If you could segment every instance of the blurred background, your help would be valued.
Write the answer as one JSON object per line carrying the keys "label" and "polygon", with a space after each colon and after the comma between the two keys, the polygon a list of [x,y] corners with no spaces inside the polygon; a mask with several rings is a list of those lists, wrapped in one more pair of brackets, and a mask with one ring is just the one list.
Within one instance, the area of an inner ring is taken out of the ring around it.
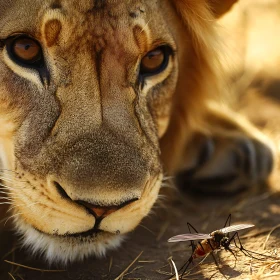
{"label": "blurred background", "polygon": [[274,125],[276,130],[280,123],[280,112],[279,108],[280,96],[280,29],[280,0],[242,0],[235,4],[231,12],[227,14],[219,20],[221,37],[225,50],[222,54],[221,59],[225,67],[227,81],[230,88],[231,98],[236,109],[245,113],[253,121],[258,125],[264,128],[268,125],[271,130]]}

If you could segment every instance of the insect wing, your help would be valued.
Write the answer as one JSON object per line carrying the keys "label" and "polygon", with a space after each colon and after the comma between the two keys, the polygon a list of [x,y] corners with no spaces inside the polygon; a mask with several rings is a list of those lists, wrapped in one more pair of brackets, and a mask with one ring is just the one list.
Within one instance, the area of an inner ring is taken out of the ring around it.
{"label": "insect wing", "polygon": [[237,231],[253,227],[255,226],[252,224],[237,224],[239,225],[234,225],[230,226],[220,229],[221,232],[225,234],[228,233]]}
{"label": "insect wing", "polygon": [[206,239],[210,239],[213,237],[210,234],[194,233],[195,234],[189,233],[185,234],[183,234],[174,236],[169,239],[168,238],[168,242],[173,242],[188,241],[199,240]]}

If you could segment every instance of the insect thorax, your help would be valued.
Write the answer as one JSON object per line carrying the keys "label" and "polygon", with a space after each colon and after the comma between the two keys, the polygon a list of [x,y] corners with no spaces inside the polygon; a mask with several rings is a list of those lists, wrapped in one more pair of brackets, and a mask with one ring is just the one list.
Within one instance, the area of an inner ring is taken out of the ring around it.
{"label": "insect thorax", "polygon": [[228,239],[222,231],[218,230],[215,231],[210,234],[213,236],[213,240],[218,243],[222,245],[223,245],[224,242],[225,244]]}

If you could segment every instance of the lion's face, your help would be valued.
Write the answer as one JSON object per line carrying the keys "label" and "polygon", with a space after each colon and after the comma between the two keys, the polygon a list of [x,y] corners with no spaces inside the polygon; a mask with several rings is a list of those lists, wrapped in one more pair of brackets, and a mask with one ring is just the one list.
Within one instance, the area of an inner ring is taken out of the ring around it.
{"label": "lion's face", "polygon": [[24,243],[44,253],[49,260],[67,261],[82,258],[90,254],[101,254],[108,248],[118,245],[123,234],[132,230],[150,210],[157,197],[162,178],[162,170],[160,161],[159,138],[164,134],[170,118],[171,100],[176,87],[178,68],[177,64],[179,35],[180,23],[174,20],[175,12],[167,1],[128,1],[122,0],[92,1],[88,0],[76,1],[8,1],[0,0],[0,132],[1,172],[11,199],[16,226],[24,238]]}

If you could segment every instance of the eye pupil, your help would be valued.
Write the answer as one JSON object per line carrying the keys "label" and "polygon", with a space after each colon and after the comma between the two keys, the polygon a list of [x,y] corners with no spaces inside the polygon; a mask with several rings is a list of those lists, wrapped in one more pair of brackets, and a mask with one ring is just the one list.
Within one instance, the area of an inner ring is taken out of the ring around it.
{"label": "eye pupil", "polygon": [[148,72],[152,72],[157,70],[160,67],[164,60],[164,54],[161,49],[157,49],[155,50],[150,52],[142,59],[142,63],[141,64],[142,70],[144,70]]}
{"label": "eye pupil", "polygon": [[29,64],[33,64],[41,60],[42,58],[42,53],[40,45],[34,40],[30,38],[16,38],[13,42],[11,50],[15,58],[21,62],[27,63]]}
{"label": "eye pupil", "polygon": [[140,75],[143,76],[150,76],[158,74],[163,71],[166,67],[168,63],[168,59],[170,55],[172,52],[171,48],[167,46],[161,46],[149,52],[142,58],[140,68]]}

